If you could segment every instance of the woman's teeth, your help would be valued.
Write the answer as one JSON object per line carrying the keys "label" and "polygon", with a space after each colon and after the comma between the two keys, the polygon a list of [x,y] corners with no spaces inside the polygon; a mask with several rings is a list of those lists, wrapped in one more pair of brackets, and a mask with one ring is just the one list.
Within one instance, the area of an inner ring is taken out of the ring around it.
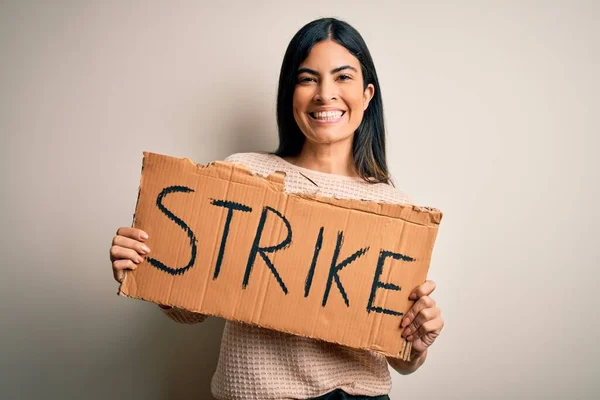
{"label": "woman's teeth", "polygon": [[334,120],[339,118],[345,113],[341,111],[328,111],[326,112],[316,112],[310,113],[311,116],[316,119],[321,120]]}

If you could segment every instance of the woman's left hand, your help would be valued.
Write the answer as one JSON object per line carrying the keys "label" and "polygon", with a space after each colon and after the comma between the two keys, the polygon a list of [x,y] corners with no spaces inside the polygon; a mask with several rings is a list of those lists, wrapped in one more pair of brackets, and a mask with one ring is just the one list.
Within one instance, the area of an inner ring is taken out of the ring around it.
{"label": "woman's left hand", "polygon": [[413,290],[408,298],[416,301],[411,308],[404,316],[401,321],[401,326],[406,328],[402,331],[402,336],[412,343],[412,353],[411,358],[423,354],[434,342],[440,333],[444,325],[440,309],[435,302],[430,296],[435,289],[435,282],[428,280]]}

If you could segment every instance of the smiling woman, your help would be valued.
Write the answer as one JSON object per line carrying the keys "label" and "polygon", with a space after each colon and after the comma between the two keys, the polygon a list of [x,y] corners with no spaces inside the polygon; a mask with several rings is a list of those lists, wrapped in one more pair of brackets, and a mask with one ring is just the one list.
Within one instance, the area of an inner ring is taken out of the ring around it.
{"label": "smiling woman", "polygon": [[[368,48],[359,33],[346,22],[325,18],[308,23],[293,37],[286,52],[280,74],[277,110],[280,145],[276,152],[279,156],[305,164],[303,159],[294,159],[302,153],[319,151],[324,157],[329,153],[345,154],[353,159],[340,161],[351,168],[346,173],[381,182],[389,182],[385,151],[385,133],[381,92],[374,64]],[[338,112],[319,117],[316,112]],[[327,118],[327,123],[318,123]],[[321,145],[315,147],[313,143]]]}
{"label": "smiling woman", "polygon": [[[286,172],[285,186],[288,193],[319,192],[320,195],[398,203],[408,203],[408,196],[392,187],[386,161],[384,120],[381,93],[374,65],[368,49],[360,34],[347,23],[330,17],[308,23],[292,39],[285,54],[280,74],[277,104],[277,118],[279,133],[279,148],[273,153],[247,153],[230,155],[225,161],[243,164],[254,172],[266,176],[275,171]],[[392,385],[387,363],[402,374],[413,373],[425,360],[427,351],[444,326],[440,311],[431,297],[436,284],[428,281],[413,289],[409,298],[416,303],[398,323],[405,327],[402,334],[411,344],[411,361],[389,359],[375,352],[355,349],[230,321],[225,324],[218,366],[212,381],[212,392],[217,399],[387,399]],[[113,240],[111,259],[115,279],[121,282],[125,270],[134,268],[150,250],[144,243],[149,238],[146,233],[134,228],[120,228]],[[162,307],[167,316],[180,323],[196,323],[205,320],[204,316],[176,308]]]}
{"label": "smiling woman", "polygon": [[295,120],[307,140],[320,144],[330,144],[337,143],[346,147],[348,153],[352,146],[354,133],[362,122],[364,113],[374,93],[374,85],[369,83],[363,91],[363,78],[358,60],[344,47],[331,40],[326,40],[315,45],[307,58],[298,69],[298,78],[293,97],[293,111]]}

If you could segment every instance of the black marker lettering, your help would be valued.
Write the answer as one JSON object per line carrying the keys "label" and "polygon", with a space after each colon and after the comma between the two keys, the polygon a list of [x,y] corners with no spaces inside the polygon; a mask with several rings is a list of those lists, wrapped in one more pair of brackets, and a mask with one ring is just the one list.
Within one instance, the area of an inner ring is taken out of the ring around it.
{"label": "black marker lettering", "polygon": [[[247,287],[252,269],[256,259],[257,253],[261,256],[276,279],[285,294],[287,294],[288,290],[276,269],[267,255],[267,253],[273,253],[282,249],[290,245],[292,238],[292,230],[289,221],[278,211],[271,207],[266,206],[263,210],[256,234],[250,253],[244,277],[242,286],[244,289]],[[287,237],[280,243],[274,246],[260,247],[260,241],[267,217],[268,211],[279,217],[285,224],[287,231]]]}
{"label": "black marker lettering", "polygon": [[390,251],[382,250],[379,257],[369,299],[367,306],[367,312],[370,313],[371,311],[391,315],[400,316],[404,313],[380,307],[374,307],[373,303],[375,299],[376,292],[379,287],[387,290],[400,291],[400,287],[391,283],[384,283],[379,280],[383,270],[383,266],[386,258],[391,257],[394,259],[410,262],[416,261],[413,258],[399,253],[395,253]]}
{"label": "black marker lettering", "polygon": [[228,209],[226,220],[217,260],[213,277],[213,280],[217,278],[219,274],[222,262],[227,240],[231,222],[234,210],[245,212],[251,212],[253,209],[249,207],[240,203],[230,201],[222,200],[216,200],[212,199],[211,204],[219,207],[223,207]]}
{"label": "black marker lettering", "polygon": [[191,249],[191,256],[187,265],[182,268],[172,268],[167,266],[158,260],[148,257],[147,260],[152,266],[169,274],[174,275],[182,275],[188,270],[193,267],[195,261],[197,249],[197,240],[194,234],[187,224],[175,215],[163,205],[163,200],[168,194],[175,193],[187,193],[194,192],[191,188],[180,186],[171,186],[162,190],[160,194],[158,195],[156,203],[158,208],[170,219],[183,229],[187,234],[190,241]]}
{"label": "black marker lettering", "polygon": [[335,280],[337,286],[342,296],[347,307],[349,307],[349,300],[338,275],[339,271],[366,253],[369,249],[369,247],[363,248],[357,251],[340,263],[338,265],[337,262],[343,241],[343,231],[339,231],[338,234],[337,241],[330,269],[327,283],[322,303],[323,308],[326,305],[331,287],[332,281]]}
{"label": "black marker lettering", "polygon": [[324,227],[321,227],[315,244],[315,248],[313,257],[311,265],[306,279],[304,297],[308,297],[312,283],[313,278],[316,265],[319,253],[322,246],[323,239],[323,235]]}

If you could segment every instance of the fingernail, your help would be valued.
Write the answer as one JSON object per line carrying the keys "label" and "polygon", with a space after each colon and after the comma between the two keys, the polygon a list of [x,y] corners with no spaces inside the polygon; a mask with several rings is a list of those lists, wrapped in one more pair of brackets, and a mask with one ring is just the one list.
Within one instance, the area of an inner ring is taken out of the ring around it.
{"label": "fingernail", "polygon": [[408,342],[409,341],[412,341],[413,340],[413,336],[411,335],[406,338]]}
{"label": "fingernail", "polygon": [[141,236],[141,238],[145,240],[149,238],[147,234],[144,232],[142,232],[140,236]]}
{"label": "fingernail", "polygon": [[142,254],[146,254],[150,252],[150,250],[146,245],[142,245],[141,247],[142,251]]}
{"label": "fingernail", "polygon": [[409,297],[410,300],[415,300],[417,297],[416,293],[411,293]]}
{"label": "fingernail", "polygon": [[401,326],[404,327],[408,326],[410,323],[410,318],[404,318],[402,322]]}
{"label": "fingernail", "polygon": [[139,263],[143,262],[144,260],[144,258],[143,257],[139,257]]}

